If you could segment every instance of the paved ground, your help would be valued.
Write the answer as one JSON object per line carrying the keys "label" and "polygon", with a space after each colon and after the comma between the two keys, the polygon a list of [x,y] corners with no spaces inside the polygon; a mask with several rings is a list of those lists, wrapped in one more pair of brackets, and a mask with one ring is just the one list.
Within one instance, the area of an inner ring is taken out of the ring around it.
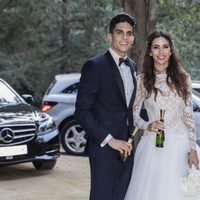
{"label": "paved ground", "polygon": [[0,167],[0,200],[88,200],[89,192],[89,169],[88,158],[84,157],[79,157],[69,156],[65,154],[62,154],[58,161],[56,166],[54,170],[46,171],[41,171],[35,170],[31,163],[22,164],[4,167]]}

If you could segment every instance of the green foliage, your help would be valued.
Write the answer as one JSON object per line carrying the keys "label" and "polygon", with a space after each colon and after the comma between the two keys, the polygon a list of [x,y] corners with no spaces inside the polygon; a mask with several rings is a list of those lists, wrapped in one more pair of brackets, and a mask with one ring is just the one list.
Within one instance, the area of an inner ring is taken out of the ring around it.
{"label": "green foliage", "polygon": [[[9,0],[1,0],[0,7],[0,76],[6,80],[21,93],[28,93],[33,95],[37,102],[39,102],[46,89],[52,80],[55,74],[76,71],[80,71],[83,64],[87,59],[97,54],[105,51],[109,45],[106,36],[108,32],[108,24],[110,19],[113,15],[122,11],[121,4],[122,0],[80,0],[76,1],[66,0]],[[200,40],[199,36],[200,22],[200,5],[198,0],[158,0],[157,11],[157,28],[166,30],[171,33],[178,50],[187,69],[192,75],[193,79],[200,79],[198,56],[200,55]],[[62,2],[66,3],[67,8],[65,13],[62,9]],[[65,32],[61,32],[64,28]]]}
{"label": "green foliage", "polygon": [[157,25],[158,29],[165,30],[171,34],[182,61],[182,62],[187,70],[191,75],[193,79],[200,79],[200,72],[199,70],[200,66],[198,58],[200,54],[200,39],[199,35],[200,27],[200,2],[193,0],[170,0],[172,1],[164,0],[159,0],[157,8]]}
{"label": "green foliage", "polygon": [[[65,70],[61,72],[79,71],[86,59],[99,53],[105,50],[108,45],[106,38],[108,19],[122,8],[119,7],[119,0],[113,0],[114,4],[108,0],[102,0],[96,1],[90,0],[66,1],[68,6],[66,16],[62,13],[62,0],[42,0],[24,0],[20,1],[14,0],[4,0],[0,7],[0,76],[6,80],[21,93],[29,93],[35,96],[36,101],[40,101],[43,94],[49,84],[52,80],[55,74],[60,73],[62,68]],[[69,23],[64,28],[69,31],[69,37],[63,49],[63,40],[61,30],[65,22]]]}
{"label": "green foliage", "polygon": [[[103,51],[108,47],[108,43],[106,39],[106,35],[108,32],[108,21],[118,10],[113,11],[113,6],[109,1],[101,0],[97,1],[89,0],[78,0],[80,2],[72,1],[70,7],[71,12],[70,13],[70,39],[67,46],[65,50],[66,57],[68,58],[68,64],[75,67],[73,69],[80,71],[83,64],[88,58],[93,56]],[[70,52],[69,50],[70,47]]]}

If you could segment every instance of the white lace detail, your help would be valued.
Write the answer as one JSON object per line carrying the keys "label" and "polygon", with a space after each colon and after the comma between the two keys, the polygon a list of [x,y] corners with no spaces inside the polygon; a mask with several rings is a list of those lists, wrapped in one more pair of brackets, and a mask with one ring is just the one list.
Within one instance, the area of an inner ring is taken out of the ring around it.
{"label": "white lace detail", "polygon": [[192,93],[191,81],[190,76],[188,76],[188,82],[190,90],[190,94],[191,94],[188,99],[186,103],[187,103],[187,106],[184,107],[184,110],[183,115],[184,121],[188,129],[188,133],[190,141],[190,145],[192,149],[196,149],[196,136],[195,121],[193,111]]}
{"label": "white lace detail", "polygon": [[143,75],[141,74],[140,73],[137,77],[137,88],[136,97],[133,108],[133,112],[134,122],[135,126],[136,126],[141,129],[146,129],[147,126],[149,122],[145,122],[140,116],[140,111],[142,107],[144,101],[147,95],[147,92],[144,87],[142,82],[143,78]]}
{"label": "white lace detail", "polygon": [[195,195],[200,194],[200,170],[197,170],[193,165],[193,167],[189,169],[189,173],[188,176],[183,177],[182,180],[181,184],[181,188],[184,194],[191,196],[191,195]]}
{"label": "white lace detail", "polygon": [[[137,127],[141,129],[146,129],[147,125],[151,122],[160,119],[160,109],[164,109],[166,110],[164,118],[165,122],[165,129],[166,134],[188,134],[190,142],[190,146],[192,149],[196,149],[196,139],[195,122],[193,112],[192,95],[188,98],[186,104],[182,98],[178,96],[178,94],[170,89],[166,82],[166,78],[167,76],[165,72],[160,74],[156,75],[155,87],[159,89],[162,92],[158,92],[155,102],[154,98],[154,94],[153,92],[149,98],[147,98],[147,92],[143,84],[143,74],[139,74],[137,78],[137,90],[135,102],[133,108],[134,122]],[[149,122],[145,122],[140,116],[140,112],[143,102],[146,109],[149,118]],[[188,80],[189,84],[191,87],[191,80],[188,74]],[[190,87],[190,92],[192,88]]]}

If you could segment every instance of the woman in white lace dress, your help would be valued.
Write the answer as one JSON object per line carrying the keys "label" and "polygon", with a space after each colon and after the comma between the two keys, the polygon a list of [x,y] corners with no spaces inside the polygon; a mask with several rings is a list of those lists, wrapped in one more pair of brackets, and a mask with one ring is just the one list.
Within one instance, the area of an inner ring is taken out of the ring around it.
{"label": "woman in white lace dress", "polygon": [[[145,130],[136,150],[132,176],[125,199],[126,200],[199,200],[200,196],[188,196],[184,195],[181,189],[181,178],[187,174],[188,170],[188,163],[191,168],[192,164],[198,168],[198,158],[196,150],[196,142],[195,125],[193,113],[190,76],[185,71],[175,55],[171,38],[168,34],[160,31],[155,31],[148,37],[146,53],[145,53],[142,73],[138,75],[138,85],[135,103],[133,108],[135,125],[140,128]],[[160,128],[165,130],[165,139],[163,148],[156,147],[156,134]],[[140,110],[143,104],[148,112],[149,123],[140,118]],[[160,122],[160,109],[165,109],[164,123]]]}

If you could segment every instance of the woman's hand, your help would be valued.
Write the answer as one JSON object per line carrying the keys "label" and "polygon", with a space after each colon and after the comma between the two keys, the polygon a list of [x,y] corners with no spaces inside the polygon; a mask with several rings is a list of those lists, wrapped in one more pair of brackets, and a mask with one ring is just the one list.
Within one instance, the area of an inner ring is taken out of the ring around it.
{"label": "woman's hand", "polygon": [[159,129],[160,130],[164,129],[164,123],[158,120],[155,121],[151,123],[147,126],[147,130],[150,131],[157,133],[159,133]]}
{"label": "woman's hand", "polygon": [[192,165],[193,164],[194,164],[197,170],[198,168],[199,170],[199,162],[196,150],[192,149],[191,150],[191,151],[189,155],[189,166],[191,169]]}

